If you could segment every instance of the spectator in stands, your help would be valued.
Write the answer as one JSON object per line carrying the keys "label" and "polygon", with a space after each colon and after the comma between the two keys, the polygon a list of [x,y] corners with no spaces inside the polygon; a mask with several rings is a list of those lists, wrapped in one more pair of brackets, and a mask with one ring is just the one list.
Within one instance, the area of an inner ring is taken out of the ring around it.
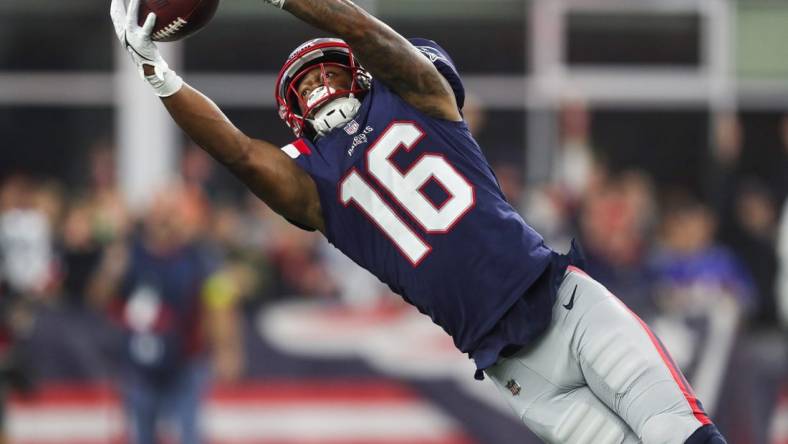
{"label": "spectator in stands", "polygon": [[52,246],[52,232],[49,216],[44,210],[36,206],[36,194],[37,190],[32,181],[20,175],[9,178],[4,184],[0,193],[0,275],[7,286],[10,293],[19,297],[36,297],[44,294],[53,277],[54,256]]}
{"label": "spectator in stands", "polygon": [[584,211],[584,204],[586,197],[591,198],[604,191],[608,184],[609,175],[606,166],[596,154],[593,149],[591,137],[591,114],[585,101],[581,97],[569,95],[562,103],[558,113],[558,143],[553,152],[552,167],[548,174],[547,182],[534,186],[529,185],[524,206],[530,224],[542,234],[547,242],[559,249],[568,248],[571,239],[577,235],[575,226],[579,212]]}
{"label": "spectator in stands", "polygon": [[208,352],[213,351],[215,375],[230,381],[240,376],[242,369],[240,338],[235,309],[236,293],[229,279],[219,273],[220,262],[212,250],[199,243],[196,236],[200,231],[198,222],[206,216],[192,206],[195,200],[186,198],[179,187],[172,186],[156,196],[137,233],[128,244],[126,253],[108,257],[102,265],[103,288],[117,295],[114,311],[124,330],[126,364],[122,374],[122,389],[132,425],[134,443],[151,444],[157,442],[157,424],[163,420],[173,427],[181,444],[201,443],[198,421],[200,400],[209,380],[210,366]]}
{"label": "spectator in stands", "polygon": [[33,382],[24,344],[34,324],[35,305],[47,297],[54,277],[53,269],[54,257],[52,250],[50,213],[39,205],[45,201],[39,198],[39,185],[23,175],[13,175],[0,184],[0,444],[4,438],[4,409],[6,393],[10,390],[31,390]]}
{"label": "spectator in stands", "polygon": [[727,240],[729,245],[741,259],[752,276],[755,287],[755,312],[749,327],[762,329],[774,327],[777,321],[776,310],[775,278],[777,274],[777,252],[775,248],[777,237],[778,211],[771,191],[755,179],[740,183],[734,198],[734,216],[730,222],[731,235]]}
{"label": "spectator in stands", "polygon": [[[719,219],[723,221],[732,213],[734,191],[738,185],[740,173],[740,161],[744,137],[742,125],[737,115],[733,113],[721,113],[715,116],[713,123],[713,135],[708,160],[704,162],[705,168],[703,172],[703,196]],[[726,227],[720,227],[724,231]]]}
{"label": "spectator in stands", "polygon": [[563,190],[570,202],[576,202],[583,197],[592,178],[595,161],[596,162],[592,148],[591,133],[591,115],[585,101],[578,97],[571,97],[565,100],[559,112],[560,126],[560,142],[555,154],[551,182]]}
{"label": "spectator in stands", "polygon": [[86,202],[75,202],[68,210],[63,222],[60,245],[61,266],[63,275],[63,292],[64,302],[81,308],[87,304],[86,298],[89,292],[89,285],[103,253],[102,246],[99,242],[93,228],[93,215],[91,206]]}
{"label": "spectator in stands", "polygon": [[651,239],[652,222],[655,209],[655,201],[650,180],[645,174],[637,171],[626,171],[615,177],[611,177],[602,184],[598,185],[595,192],[589,193],[583,202],[579,219],[581,244],[584,246],[588,260],[587,271],[625,301],[630,308],[644,318],[648,317],[654,312],[649,296],[650,284],[646,261]]}
{"label": "spectator in stands", "polygon": [[716,218],[712,211],[685,191],[681,190],[667,194],[662,210],[662,220],[658,247],[651,260],[655,282],[658,288],[657,296],[660,307],[666,312],[702,313],[712,304],[718,303],[721,298],[727,297],[743,308],[750,308],[754,302],[754,287],[750,276],[737,257],[727,248],[715,242]]}
{"label": "spectator in stands", "polygon": [[281,219],[272,219],[270,225],[272,236],[269,246],[268,254],[275,271],[274,293],[285,297],[302,296],[311,297],[334,298],[338,296],[338,289],[335,281],[331,278],[321,246],[324,241],[319,237],[310,233],[306,233]]}
{"label": "spectator in stands", "polygon": [[[679,365],[694,383],[696,391],[705,396],[704,401],[713,412],[724,372],[735,341],[739,323],[753,307],[755,289],[747,270],[730,250],[715,242],[716,218],[710,208],[697,200],[684,190],[678,190],[667,194],[664,200],[658,245],[651,259],[655,302],[659,310],[659,316],[651,322],[655,331],[666,344]],[[700,368],[712,374],[694,375]]]}
{"label": "spectator in stands", "polygon": [[126,234],[130,223],[115,182],[114,156],[110,148],[100,144],[90,151],[90,168],[84,188],[65,205],[60,197],[60,186],[49,182],[37,185],[36,206],[49,216],[51,226],[56,228],[52,233],[53,255],[57,257],[54,276],[49,285],[50,300],[34,309],[38,320],[26,344],[31,362],[40,378],[73,381],[96,381],[105,380],[112,375],[117,339],[104,314],[95,290],[99,265],[105,257],[117,249],[117,245]]}
{"label": "spectator in stands", "polygon": [[86,178],[86,183],[82,184],[78,192],[69,197],[75,201],[72,203],[84,208],[85,214],[89,219],[88,224],[93,241],[102,248],[126,237],[131,227],[132,219],[128,212],[119,185],[116,172],[116,160],[114,148],[99,142],[89,152],[89,174]]}
{"label": "spectator in stands", "polygon": [[[784,178],[755,178],[756,172],[745,168],[742,163],[745,134],[739,117],[732,113],[721,113],[714,118],[714,136],[705,174],[704,195],[720,224],[716,237],[736,253],[753,278],[755,288],[754,299],[756,311],[749,324],[753,328],[768,328],[776,324],[774,286],[777,264],[776,252],[774,246],[776,237],[777,215],[780,196],[785,193],[777,185],[778,192],[768,186],[769,182],[780,182]],[[779,134],[788,144],[788,119],[782,119]],[[775,159],[776,164],[780,164],[782,159]]]}
{"label": "spectator in stands", "polygon": [[279,217],[274,213],[255,196],[249,192],[245,199],[237,203],[223,203],[213,207],[209,235],[213,243],[220,248],[225,258],[222,276],[228,278],[225,282],[231,285],[238,297],[243,311],[255,311],[260,305],[279,298],[274,292],[275,278],[272,260],[267,253],[276,233],[271,228],[272,221]]}

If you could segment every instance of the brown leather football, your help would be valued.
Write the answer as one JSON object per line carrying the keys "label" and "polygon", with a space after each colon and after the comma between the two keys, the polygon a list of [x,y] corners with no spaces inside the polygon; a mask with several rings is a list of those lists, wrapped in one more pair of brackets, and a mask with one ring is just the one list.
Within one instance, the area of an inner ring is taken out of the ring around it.
{"label": "brown leather football", "polygon": [[157,17],[152,36],[153,41],[165,42],[180,40],[193,34],[203,28],[213,17],[219,5],[220,0],[142,0],[139,9],[138,21],[141,27],[150,12],[154,12]]}

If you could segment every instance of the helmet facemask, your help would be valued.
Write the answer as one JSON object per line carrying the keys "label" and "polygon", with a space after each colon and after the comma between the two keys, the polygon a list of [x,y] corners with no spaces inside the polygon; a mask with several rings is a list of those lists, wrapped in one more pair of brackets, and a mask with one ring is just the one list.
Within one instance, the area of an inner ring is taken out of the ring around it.
{"label": "helmet facemask", "polygon": [[[295,51],[283,68],[277,82],[277,98],[280,116],[298,137],[305,135],[311,138],[323,135],[353,118],[360,107],[359,97],[368,90],[371,83],[371,76],[357,63],[348,45],[338,39],[319,39],[313,42],[309,42]],[[327,67],[339,68],[350,74],[351,81],[348,89],[338,89],[336,85],[330,85]],[[308,97],[301,97],[298,92],[298,87],[305,76],[317,69],[320,70],[320,85],[314,88]]]}
{"label": "helmet facemask", "polygon": [[[350,120],[356,113],[360,107],[360,102],[356,96],[364,91],[358,85],[358,81],[353,69],[348,65],[336,62],[325,62],[308,66],[291,81],[288,87],[288,101],[291,109],[304,110],[293,117],[309,124],[316,133],[321,136],[338,126]],[[320,85],[316,87],[306,97],[298,94],[298,88],[305,76],[315,70],[320,70]],[[344,89],[336,85],[332,86],[329,80],[328,67],[338,68],[350,73],[350,86]],[[297,103],[292,103],[294,97]]]}

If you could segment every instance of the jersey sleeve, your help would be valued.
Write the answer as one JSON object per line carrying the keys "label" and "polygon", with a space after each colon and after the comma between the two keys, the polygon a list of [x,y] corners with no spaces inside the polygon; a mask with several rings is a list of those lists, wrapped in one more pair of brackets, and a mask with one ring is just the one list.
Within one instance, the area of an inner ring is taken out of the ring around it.
{"label": "jersey sleeve", "polygon": [[297,162],[300,166],[304,166],[297,160],[303,155],[310,155],[312,151],[307,141],[303,138],[300,138],[295,141],[280,148],[282,151]]}
{"label": "jersey sleeve", "polygon": [[462,110],[465,100],[465,89],[458,71],[453,61],[446,50],[432,40],[421,38],[410,38],[409,40],[424,56],[428,58],[449,83],[454,93],[458,109]]}

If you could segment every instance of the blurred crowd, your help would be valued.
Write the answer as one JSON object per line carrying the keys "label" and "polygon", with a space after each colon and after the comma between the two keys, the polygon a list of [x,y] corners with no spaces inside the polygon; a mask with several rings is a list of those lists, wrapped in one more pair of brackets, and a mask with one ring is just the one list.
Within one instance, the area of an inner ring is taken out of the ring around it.
{"label": "blurred crowd", "polygon": [[626,168],[615,170],[609,167],[602,148],[594,146],[590,134],[590,114],[581,101],[571,101],[560,112],[561,140],[555,156],[551,181],[527,191],[521,199],[523,214],[553,245],[566,245],[573,236],[580,240],[589,261],[589,271],[645,318],[672,312],[689,314],[702,312],[723,300],[729,300],[739,313],[743,328],[750,330],[771,329],[788,326],[788,287],[784,282],[788,272],[788,258],[785,254],[788,228],[788,175],[788,115],[781,119],[772,136],[782,144],[781,157],[770,159],[777,166],[772,177],[756,172],[741,160],[745,155],[745,140],[741,123],[735,114],[723,114],[715,119],[711,146],[704,157],[696,186],[658,183],[645,171]]}
{"label": "blurred crowd", "polygon": [[[645,170],[611,167],[603,147],[594,146],[590,131],[591,115],[581,101],[570,101],[560,111],[561,140],[555,154],[550,181],[523,192],[515,186],[508,192],[519,201],[525,218],[555,246],[566,249],[573,236],[579,239],[588,260],[587,270],[651,325],[687,376],[707,409],[725,429],[730,442],[780,442],[775,410],[780,408],[780,393],[788,392],[788,367],[785,334],[788,329],[788,141],[788,115],[783,116],[765,137],[746,137],[740,117],[731,113],[714,117],[710,146],[704,155],[695,186],[658,182]],[[775,139],[781,150],[768,160],[769,168],[754,164],[748,153],[756,139]]]}
{"label": "blurred crowd", "polygon": [[0,187],[0,390],[34,391],[38,381],[93,381],[118,382],[140,443],[153,443],[158,412],[165,412],[180,424],[182,443],[198,442],[195,425],[200,396],[211,379],[231,383],[244,376],[245,358],[242,330],[245,316],[261,304],[295,294],[336,299],[341,289],[330,276],[324,248],[317,235],[306,233],[288,224],[251,195],[243,194],[230,199],[215,188],[218,174],[212,159],[194,146],[183,153],[180,178],[152,195],[148,206],[137,213],[126,207],[115,178],[115,157],[111,148],[99,146],[92,151],[86,183],[77,189],[67,189],[57,182],[18,173],[5,178]]}
{"label": "blurred crowd", "polygon": [[[0,184],[0,390],[30,391],[42,380],[119,380],[140,437],[154,434],[155,412],[168,409],[188,431],[195,420],[197,400],[210,380],[232,382],[244,377],[246,357],[243,344],[245,319],[262,305],[295,296],[363,306],[391,298],[389,291],[326,244],[320,236],[294,228],[234,182],[195,146],[183,150],[180,179],[157,192],[141,212],[126,207],[116,181],[114,150],[101,144],[92,149],[84,183],[68,189],[56,181],[22,174],[9,175]],[[612,170],[606,163],[603,147],[594,146],[591,136],[591,115],[582,101],[570,101],[560,112],[560,142],[555,151],[549,182],[526,185],[519,165],[500,163],[493,165],[507,197],[555,249],[566,250],[572,238],[578,238],[588,257],[588,270],[657,329],[681,365],[703,373],[708,382],[728,360],[710,366],[697,351],[741,332],[778,331],[788,326],[788,174],[777,177],[755,177],[742,167],[745,138],[736,114],[719,115],[698,189],[657,185],[645,170]],[[782,142],[781,172],[788,172],[788,115],[773,135]],[[482,131],[480,113],[470,109],[465,112],[474,131]]]}

